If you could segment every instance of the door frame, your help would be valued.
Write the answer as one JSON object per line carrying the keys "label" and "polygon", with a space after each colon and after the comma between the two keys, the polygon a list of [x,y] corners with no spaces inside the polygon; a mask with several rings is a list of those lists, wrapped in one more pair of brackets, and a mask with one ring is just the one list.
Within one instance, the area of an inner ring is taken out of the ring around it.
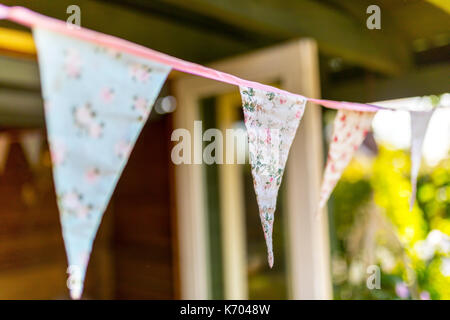
{"label": "door frame", "polygon": [[[328,219],[325,208],[318,219],[314,214],[317,210],[323,163],[322,128],[320,107],[309,102],[290,151],[285,177],[286,183],[286,216],[288,232],[287,265],[289,291],[288,296],[293,299],[332,299],[328,229]],[[178,236],[179,290],[181,299],[209,299],[209,259],[208,254],[206,202],[204,197],[206,188],[201,163],[175,165],[175,195],[177,211],[176,230]],[[313,39],[300,39],[212,64],[211,67],[243,78],[264,83],[278,82],[282,89],[319,99],[320,89],[317,45]],[[228,84],[190,75],[182,75],[174,80],[174,90],[177,100],[178,108],[173,114],[174,128],[185,128],[194,135],[194,120],[201,120],[198,101],[205,97],[227,93],[238,88]],[[191,154],[201,153],[202,144],[194,141]],[[231,283],[240,277],[232,276],[228,277],[224,271],[224,281]],[[225,298],[243,298],[238,295],[226,295]],[[237,263],[242,264],[242,259],[237,259]],[[234,269],[238,271],[240,267],[236,265]]]}

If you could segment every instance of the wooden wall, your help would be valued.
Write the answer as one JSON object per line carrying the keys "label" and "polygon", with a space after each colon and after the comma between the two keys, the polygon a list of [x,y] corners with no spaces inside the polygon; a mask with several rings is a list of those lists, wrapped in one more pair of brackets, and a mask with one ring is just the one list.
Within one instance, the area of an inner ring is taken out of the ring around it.
{"label": "wooden wall", "polygon": [[171,187],[170,178],[171,172],[170,149],[170,126],[169,117],[163,117],[146,125],[141,134],[122,177],[119,182],[114,195],[113,208],[115,217],[114,222],[115,270],[116,297],[120,299],[170,299],[175,297],[174,278],[174,254],[172,245],[175,241],[172,232],[171,211]]}
{"label": "wooden wall", "polygon": [[67,291],[65,286],[66,268],[65,256],[51,177],[51,170],[49,166],[42,166],[37,172],[32,172],[18,143],[13,143],[11,147],[5,169],[0,178],[0,299],[19,299],[26,298],[33,299],[62,298],[67,297]]}
{"label": "wooden wall", "polygon": [[[170,180],[169,151],[170,135],[168,118],[161,118],[145,127],[121,179],[100,227],[87,273],[84,298],[105,299],[169,299],[174,298],[174,270],[171,225]],[[41,164],[37,170],[31,170],[18,143],[12,143],[5,170],[0,176],[0,299],[68,299],[66,284],[66,261],[53,186],[47,146],[43,152]]]}

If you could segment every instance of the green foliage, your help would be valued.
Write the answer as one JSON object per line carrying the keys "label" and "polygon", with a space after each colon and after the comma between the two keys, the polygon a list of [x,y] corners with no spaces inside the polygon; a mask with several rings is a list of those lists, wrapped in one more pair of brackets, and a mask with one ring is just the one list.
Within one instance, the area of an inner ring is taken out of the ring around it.
{"label": "green foliage", "polygon": [[[335,218],[336,233],[339,239],[344,239],[345,235],[349,233],[353,225],[355,218],[364,208],[370,199],[371,189],[370,183],[365,178],[354,182],[346,179],[338,184],[334,192],[334,196],[336,200],[334,204],[334,209],[336,213]],[[338,214],[344,212],[347,214]]]}
{"label": "green foliage", "polygon": [[[445,238],[450,235],[450,158],[431,168],[423,166],[418,181],[417,201],[411,212],[409,208],[409,199],[411,192],[409,178],[410,162],[408,153],[400,150],[393,150],[381,145],[375,159],[357,158],[350,163],[334,191],[331,209],[332,216],[330,221],[332,239],[334,292],[336,299],[391,299],[410,298],[416,299],[424,298],[428,295],[433,299],[450,299],[450,278],[443,270],[444,261],[449,259],[448,242],[446,249],[432,248],[428,244],[437,237]],[[372,263],[381,266],[381,289],[369,290],[366,286],[366,265]],[[365,263],[359,272],[361,276],[357,277],[354,271],[361,261]],[[409,284],[406,290],[407,296],[401,294],[399,288],[405,283]],[[373,262],[365,261],[369,252],[373,252]],[[372,231],[375,235],[372,242],[365,239]],[[386,225],[375,223],[384,219]],[[373,215],[380,218],[374,220]]]}
{"label": "green foliage", "polygon": [[410,213],[409,202],[411,187],[409,180],[409,176],[410,164],[408,155],[399,150],[390,150],[384,147],[380,147],[379,154],[374,162],[371,182],[374,190],[374,197],[376,204],[383,208],[387,216],[396,228],[399,236],[406,246],[412,246],[417,240],[424,239],[427,233],[427,225],[419,208],[416,205]]}

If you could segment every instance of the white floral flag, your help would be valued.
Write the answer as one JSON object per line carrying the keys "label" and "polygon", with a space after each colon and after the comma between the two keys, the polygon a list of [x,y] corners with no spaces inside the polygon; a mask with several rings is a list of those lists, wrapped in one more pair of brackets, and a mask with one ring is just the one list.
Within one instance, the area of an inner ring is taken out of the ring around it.
{"label": "white floral flag", "polygon": [[346,167],[352,158],[353,154],[359,147],[363,141],[371,127],[372,120],[375,113],[371,112],[354,111],[342,109],[338,111],[334,121],[333,133],[331,139],[327,161],[320,194],[319,207],[321,208],[324,206]]}
{"label": "white floral flag", "polygon": [[435,109],[434,108],[429,111],[410,111],[411,131],[411,152],[410,156],[411,158],[411,181],[412,191],[410,201],[410,209],[411,211],[415,201],[416,195],[416,189],[417,179],[421,161],[422,151],[423,142],[425,137],[429,122],[432,116]]}
{"label": "white floral flag", "polygon": [[271,268],[274,262],[272,242],[272,233],[278,192],[282,178],[289,151],[305,108],[306,99],[248,88],[240,87],[243,106],[244,119],[248,134],[249,150],[249,156],[252,172],[255,191],[259,208],[259,212],[268,251],[268,261]]}
{"label": "white floral flag", "polygon": [[70,274],[68,284],[72,298],[81,298],[85,274],[93,242],[103,214],[138,136],[149,115],[154,102],[170,70],[168,66],[159,64],[75,38],[35,27],[33,31],[38,51],[42,90],[44,100],[46,123],[53,167],[53,173],[64,240],[69,264],[68,273]]}
{"label": "white floral flag", "polygon": [[2,174],[4,170],[8,156],[9,152],[10,144],[10,137],[9,135],[5,133],[1,133],[0,136],[0,174]]}

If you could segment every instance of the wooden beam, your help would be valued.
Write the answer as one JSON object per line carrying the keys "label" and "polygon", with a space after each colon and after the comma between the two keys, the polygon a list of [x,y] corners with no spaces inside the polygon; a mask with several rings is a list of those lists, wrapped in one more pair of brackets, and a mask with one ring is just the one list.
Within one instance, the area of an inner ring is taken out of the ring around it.
{"label": "wooden beam", "polygon": [[22,90],[0,88],[0,126],[42,127],[44,123],[43,106],[40,92],[33,92]]}
{"label": "wooden beam", "polygon": [[34,43],[31,33],[22,31],[9,29],[5,28],[0,28],[0,52],[4,52],[34,57],[36,53],[36,49]]}
{"label": "wooden beam", "polygon": [[450,14],[450,2],[447,0],[425,0],[431,3],[437,7],[443,10],[449,14]]}
{"label": "wooden beam", "polygon": [[[407,33],[410,39],[414,40],[422,38],[429,39],[434,41],[436,37],[444,37],[448,39],[450,36],[450,23],[449,14],[445,11],[432,4],[427,1],[409,1],[407,2],[395,1],[396,6],[388,10],[395,18],[399,27]],[[384,2],[388,2],[390,0],[384,0]]]}
{"label": "wooden beam", "polygon": [[[408,60],[405,62],[405,68],[412,66],[412,57],[410,44],[410,40],[407,33],[402,29],[392,11],[389,7],[385,6],[385,0],[363,0],[353,1],[329,0],[329,2],[349,14],[358,22],[360,26],[364,27],[373,37],[377,37],[379,42],[383,42],[385,46],[389,46],[394,57],[403,57]],[[367,30],[366,23],[369,14],[367,14],[367,8],[371,5],[377,5],[380,7],[381,19],[381,30]],[[402,8],[405,10],[408,8],[405,3]]]}
{"label": "wooden beam", "polygon": [[0,56],[0,83],[2,84],[0,88],[0,126],[25,126],[40,127],[44,125],[43,107],[40,89],[39,72],[37,62],[32,60]]}
{"label": "wooden beam", "polygon": [[302,36],[316,39],[322,52],[329,55],[338,56],[346,60],[365,67],[388,74],[398,74],[408,69],[411,63],[410,51],[400,42],[395,45],[404,47],[399,51],[388,39],[396,36],[394,29],[382,32],[378,30],[368,30],[365,22],[357,21],[347,14],[317,1],[307,0],[287,0],[278,2],[269,0],[193,0],[189,1],[179,0],[156,0],[162,3],[167,3],[203,13],[214,17],[222,21],[274,37],[285,39]]}
{"label": "wooden beam", "polygon": [[[121,6],[105,2],[85,0],[61,0],[48,2],[44,1],[14,0],[3,0],[2,3],[9,6],[23,6],[48,16],[54,17],[65,21],[70,16],[66,12],[68,5],[78,5],[81,10],[81,26],[123,38],[150,48],[176,56],[180,58],[197,62],[205,62],[246,51],[251,48],[251,44],[224,36],[219,37],[216,34],[194,29],[172,21],[168,21],[151,13],[137,10],[128,10]],[[12,24],[0,20],[0,26],[10,25]]]}
{"label": "wooden beam", "polygon": [[4,87],[39,91],[40,88],[39,71],[37,62],[32,60],[26,59],[21,59],[9,57],[0,56],[0,82],[3,88]]}

